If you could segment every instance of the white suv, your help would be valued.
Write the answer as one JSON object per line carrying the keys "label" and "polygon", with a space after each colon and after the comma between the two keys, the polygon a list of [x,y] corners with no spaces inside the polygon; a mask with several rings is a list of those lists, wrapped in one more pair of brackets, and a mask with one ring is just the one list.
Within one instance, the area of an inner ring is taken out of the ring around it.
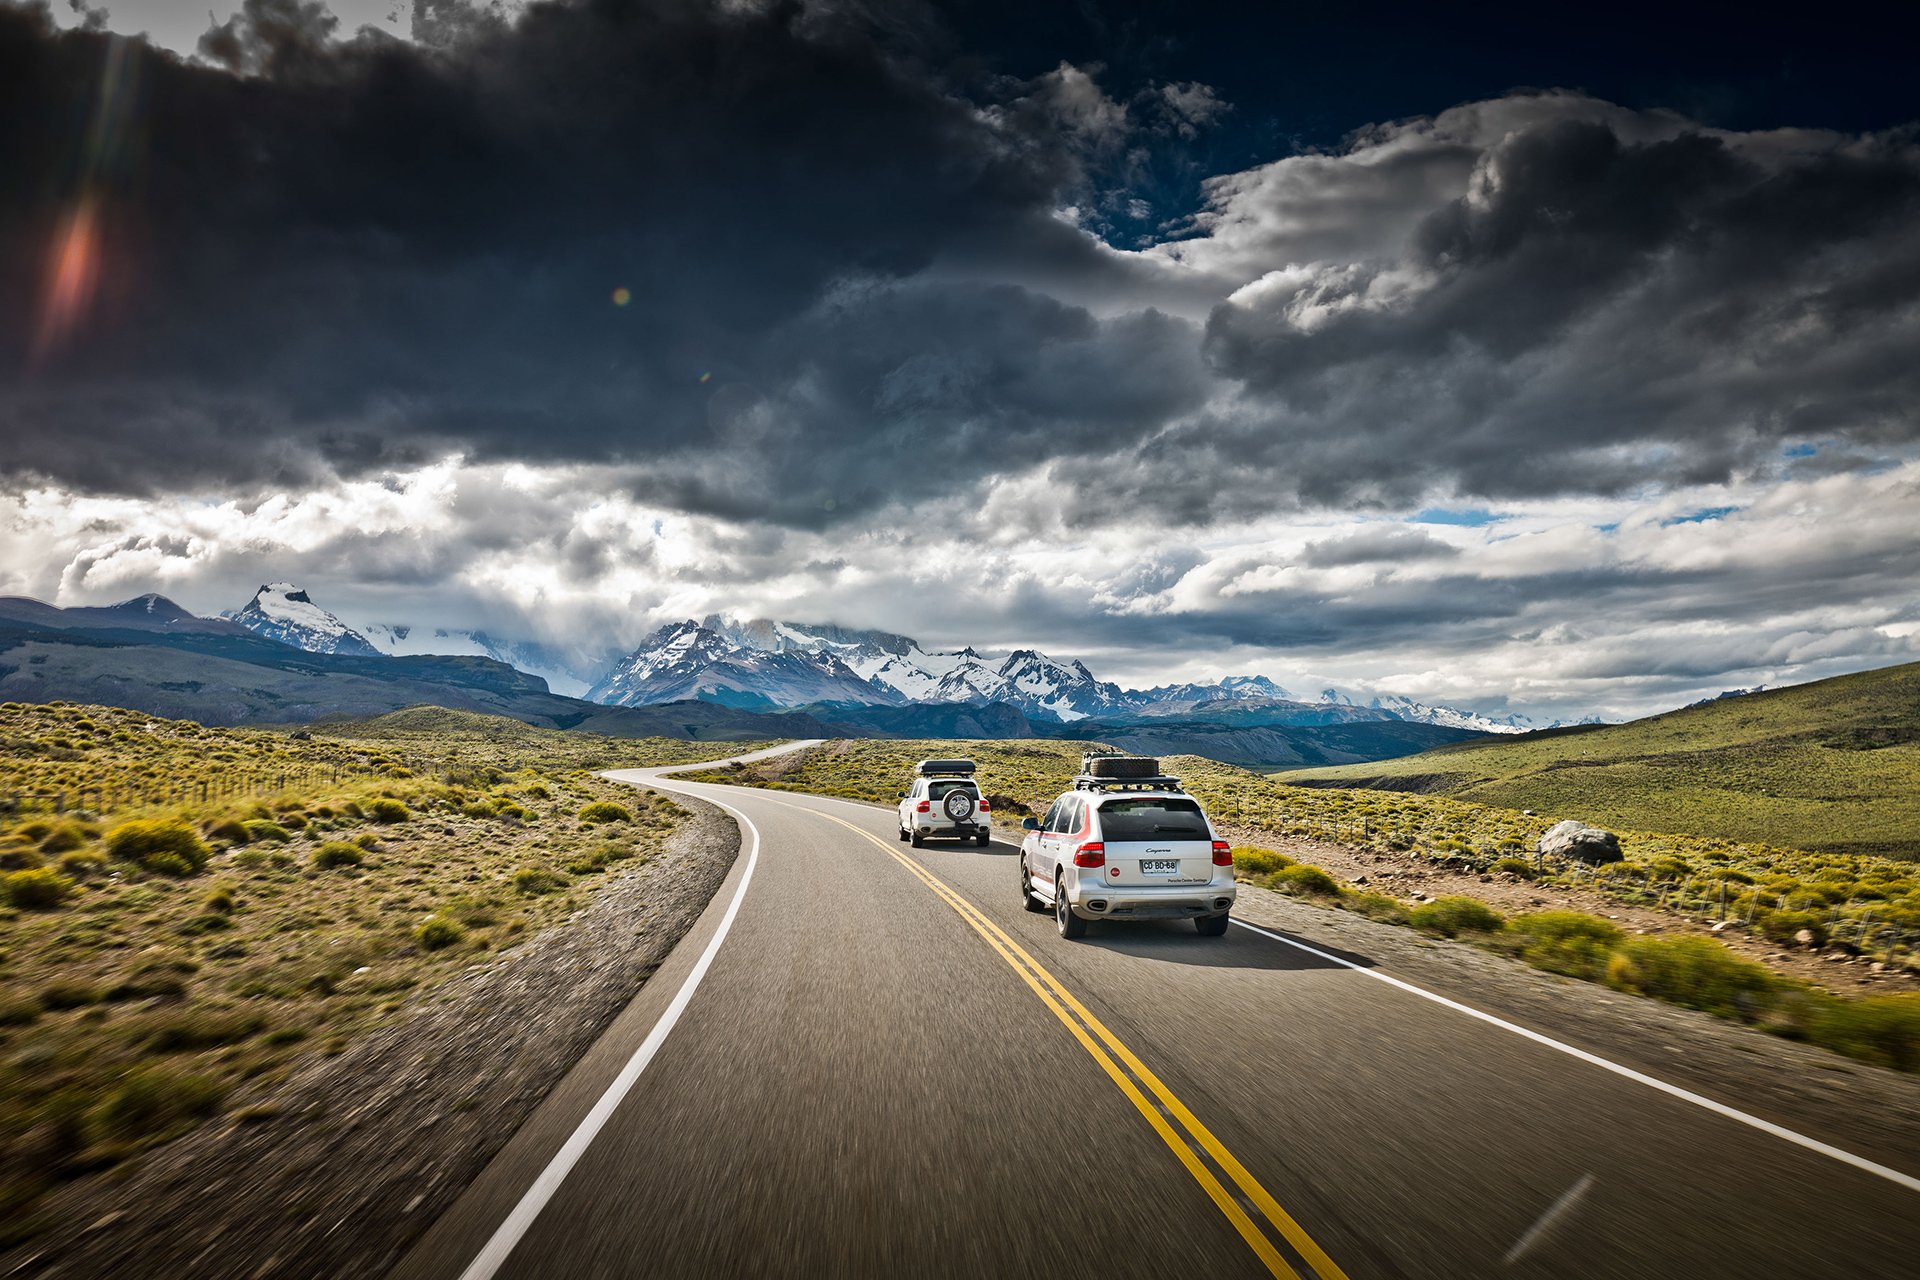
{"label": "white suv", "polygon": [[975,766],[971,760],[921,760],[916,766],[917,779],[909,791],[899,792],[898,818],[899,838],[919,848],[929,836],[956,836],[984,847],[991,843],[990,806],[974,780]]}
{"label": "white suv", "polygon": [[1072,789],[1055,800],[1044,819],[1028,819],[1020,860],[1020,887],[1024,905],[1032,912],[1052,911],[1063,938],[1082,938],[1090,920],[1192,919],[1202,936],[1225,935],[1236,890],[1229,844],[1217,838],[1199,803],[1181,788],[1178,779],[1161,775],[1157,759],[1089,754]]}

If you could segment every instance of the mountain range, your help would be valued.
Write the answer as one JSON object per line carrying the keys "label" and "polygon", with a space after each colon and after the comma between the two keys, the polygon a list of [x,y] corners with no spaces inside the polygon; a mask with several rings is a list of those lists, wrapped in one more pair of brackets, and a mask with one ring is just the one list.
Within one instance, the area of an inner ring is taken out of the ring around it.
{"label": "mountain range", "polygon": [[[493,655],[522,656],[475,633],[424,633],[408,627],[352,628],[291,583],[272,583],[225,617],[205,618],[153,593],[107,607],[63,609],[25,598],[0,598],[0,698],[104,703],[213,724],[285,724],[373,714],[423,704],[508,715],[532,724],[605,733],[742,740],[817,736],[1067,738],[1163,752],[1194,751],[1257,768],[1373,761],[1479,736],[1475,729],[1408,719],[1388,709],[1329,698],[1295,702],[1268,679],[1251,676],[1130,691],[1096,678],[1085,666],[1024,649],[993,661],[971,649],[929,651],[903,635],[718,617],[664,627],[592,684],[593,701],[551,689],[548,679]],[[455,653],[404,652],[443,645]]]}
{"label": "mountain range", "polygon": [[1297,699],[1265,676],[1251,675],[1133,690],[1097,678],[1082,661],[1059,659],[1033,649],[1019,649],[995,661],[970,648],[928,651],[915,640],[897,634],[759,620],[742,623],[712,616],[662,626],[587,691],[587,698],[612,705],[643,705],[691,698],[744,708],[792,708],[822,705],[1000,704],[1018,709],[1037,723],[1205,717],[1271,724],[1320,725],[1365,721],[1407,721],[1482,733],[1516,733],[1533,727],[1523,716],[1498,717],[1396,697],[1376,698],[1363,705],[1334,688],[1308,699]]}

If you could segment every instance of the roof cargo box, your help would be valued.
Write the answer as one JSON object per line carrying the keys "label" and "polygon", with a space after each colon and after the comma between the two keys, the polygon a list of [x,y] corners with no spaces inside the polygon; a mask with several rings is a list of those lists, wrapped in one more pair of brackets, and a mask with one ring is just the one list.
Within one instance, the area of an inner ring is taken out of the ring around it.
{"label": "roof cargo box", "polygon": [[940,776],[970,776],[975,773],[976,767],[973,761],[965,759],[925,759],[916,764],[916,773],[921,777]]}

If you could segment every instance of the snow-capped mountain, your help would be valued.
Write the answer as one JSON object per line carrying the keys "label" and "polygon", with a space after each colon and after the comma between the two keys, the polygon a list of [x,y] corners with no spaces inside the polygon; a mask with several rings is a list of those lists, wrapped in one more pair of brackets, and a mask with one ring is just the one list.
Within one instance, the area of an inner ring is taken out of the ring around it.
{"label": "snow-capped mountain", "polygon": [[221,614],[223,618],[240,624],[261,635],[310,652],[358,656],[380,656],[380,651],[365,636],[313,602],[305,591],[291,583],[280,582],[262,585],[245,608]]}
{"label": "snow-capped mountain", "polygon": [[1098,681],[1082,662],[1063,663],[1035,650],[1018,650],[1005,659],[996,673],[1004,689],[998,700],[1009,702],[1032,714],[1038,714],[1065,722],[1124,712],[1133,706],[1127,695],[1115,684]]}
{"label": "snow-capped mountain", "polygon": [[716,615],[662,626],[587,693],[592,700],[621,705],[641,705],[693,698],[752,708],[787,707],[833,702],[873,705],[940,704],[1004,704],[1035,718],[1063,722],[1092,719],[1130,721],[1197,716],[1236,722],[1317,725],[1376,720],[1414,721],[1484,732],[1515,732],[1529,726],[1522,716],[1501,719],[1397,697],[1377,697],[1367,705],[1336,689],[1326,689],[1316,701],[1297,701],[1266,676],[1247,675],[1129,690],[1099,679],[1082,663],[1022,648],[995,662],[970,648],[928,651],[912,638],[890,633],[757,619],[741,621]]}
{"label": "snow-capped mountain", "polygon": [[1503,717],[1494,717],[1453,707],[1425,704],[1412,699],[1395,695],[1375,696],[1369,704],[1374,708],[1388,711],[1399,719],[1487,733],[1522,733],[1537,727],[1529,717],[1516,714]]}
{"label": "snow-capped mountain", "polygon": [[[692,620],[662,627],[588,692],[589,699],[613,705],[645,705],[689,699],[705,700],[742,708],[785,707],[835,701],[890,705],[908,701],[897,692],[866,680],[829,647],[822,651],[804,648],[767,649],[737,643],[716,628]],[[773,638],[735,630],[738,638]]]}

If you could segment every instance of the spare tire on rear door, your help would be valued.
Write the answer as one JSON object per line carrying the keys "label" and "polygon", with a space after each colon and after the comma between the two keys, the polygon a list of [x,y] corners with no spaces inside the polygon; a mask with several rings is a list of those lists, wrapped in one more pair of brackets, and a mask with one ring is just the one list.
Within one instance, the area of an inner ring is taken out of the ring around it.
{"label": "spare tire on rear door", "polygon": [[1085,771],[1090,777],[1112,779],[1142,779],[1160,776],[1160,765],[1157,758],[1124,756],[1096,756],[1085,759]]}
{"label": "spare tire on rear door", "polygon": [[942,808],[948,818],[955,822],[964,822],[971,818],[974,812],[975,802],[970,792],[961,787],[957,787],[946,795],[942,802]]}

